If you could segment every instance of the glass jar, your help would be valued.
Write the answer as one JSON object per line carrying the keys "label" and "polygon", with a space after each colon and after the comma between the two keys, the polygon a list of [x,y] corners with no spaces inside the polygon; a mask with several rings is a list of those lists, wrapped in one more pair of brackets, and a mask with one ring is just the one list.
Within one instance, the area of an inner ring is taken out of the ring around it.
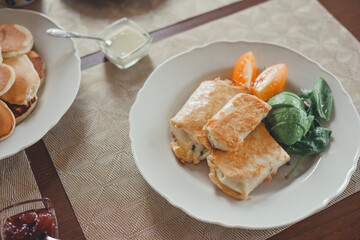
{"label": "glass jar", "polygon": [[123,18],[111,24],[98,34],[98,37],[103,38],[107,40],[111,40],[112,44],[108,47],[104,42],[98,41],[97,42],[101,50],[109,60],[119,68],[121,69],[125,69],[130,67],[136,63],[145,56],[147,55],[150,46],[152,41],[152,38],[150,34],[135,22],[127,18]]}

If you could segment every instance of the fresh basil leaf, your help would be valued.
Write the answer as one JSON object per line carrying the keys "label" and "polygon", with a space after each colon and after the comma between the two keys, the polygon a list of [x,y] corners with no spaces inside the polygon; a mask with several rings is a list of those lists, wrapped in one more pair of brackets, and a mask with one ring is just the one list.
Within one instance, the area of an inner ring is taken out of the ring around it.
{"label": "fresh basil leaf", "polygon": [[288,153],[292,153],[302,155],[310,155],[319,153],[325,150],[328,145],[330,141],[330,137],[332,132],[331,130],[323,127],[314,127],[309,130],[307,134],[294,144],[288,147],[286,150]]}
{"label": "fresh basil leaf", "polygon": [[314,103],[315,103],[315,110],[319,117],[327,121],[329,121],[331,116],[333,100],[332,92],[329,86],[325,80],[323,78],[319,77],[315,82],[314,90],[312,94]]}

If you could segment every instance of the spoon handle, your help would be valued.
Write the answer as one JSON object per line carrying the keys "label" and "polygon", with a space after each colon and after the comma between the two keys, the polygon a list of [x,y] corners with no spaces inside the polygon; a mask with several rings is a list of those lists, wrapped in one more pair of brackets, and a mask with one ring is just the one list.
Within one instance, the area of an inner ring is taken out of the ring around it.
{"label": "spoon handle", "polygon": [[111,45],[107,42],[108,41],[101,38],[90,36],[79,34],[79,33],[62,30],[62,29],[51,28],[46,30],[46,32],[50,35],[55,37],[70,38],[83,38],[97,40],[105,42],[107,45]]}
{"label": "spoon handle", "polygon": [[45,240],[61,240],[59,239],[48,236],[46,236]]}

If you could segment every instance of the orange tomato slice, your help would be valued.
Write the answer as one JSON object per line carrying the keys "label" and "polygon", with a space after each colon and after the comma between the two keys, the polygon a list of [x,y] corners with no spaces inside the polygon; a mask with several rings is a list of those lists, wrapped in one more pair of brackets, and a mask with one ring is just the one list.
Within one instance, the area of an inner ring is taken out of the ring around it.
{"label": "orange tomato slice", "polygon": [[263,100],[265,101],[267,100],[282,90],[286,82],[287,69],[285,64],[278,64],[267,68],[262,72],[260,74],[255,80],[252,84],[251,89],[251,93]]}
{"label": "orange tomato slice", "polygon": [[241,56],[236,65],[233,72],[233,80],[235,83],[235,85],[245,87],[249,89],[251,88],[251,83],[255,80],[256,76],[256,65],[255,58],[252,52],[253,51],[250,51]]}

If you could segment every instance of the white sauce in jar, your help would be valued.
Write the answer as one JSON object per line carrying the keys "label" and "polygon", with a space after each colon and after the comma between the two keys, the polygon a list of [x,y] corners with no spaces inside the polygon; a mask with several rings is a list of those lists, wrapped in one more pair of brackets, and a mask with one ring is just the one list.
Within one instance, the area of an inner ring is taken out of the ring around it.
{"label": "white sauce in jar", "polygon": [[145,43],[146,39],[143,35],[136,30],[127,26],[121,28],[109,38],[112,42],[111,46],[107,48],[110,52],[117,56],[122,57],[132,52],[138,48]]}

